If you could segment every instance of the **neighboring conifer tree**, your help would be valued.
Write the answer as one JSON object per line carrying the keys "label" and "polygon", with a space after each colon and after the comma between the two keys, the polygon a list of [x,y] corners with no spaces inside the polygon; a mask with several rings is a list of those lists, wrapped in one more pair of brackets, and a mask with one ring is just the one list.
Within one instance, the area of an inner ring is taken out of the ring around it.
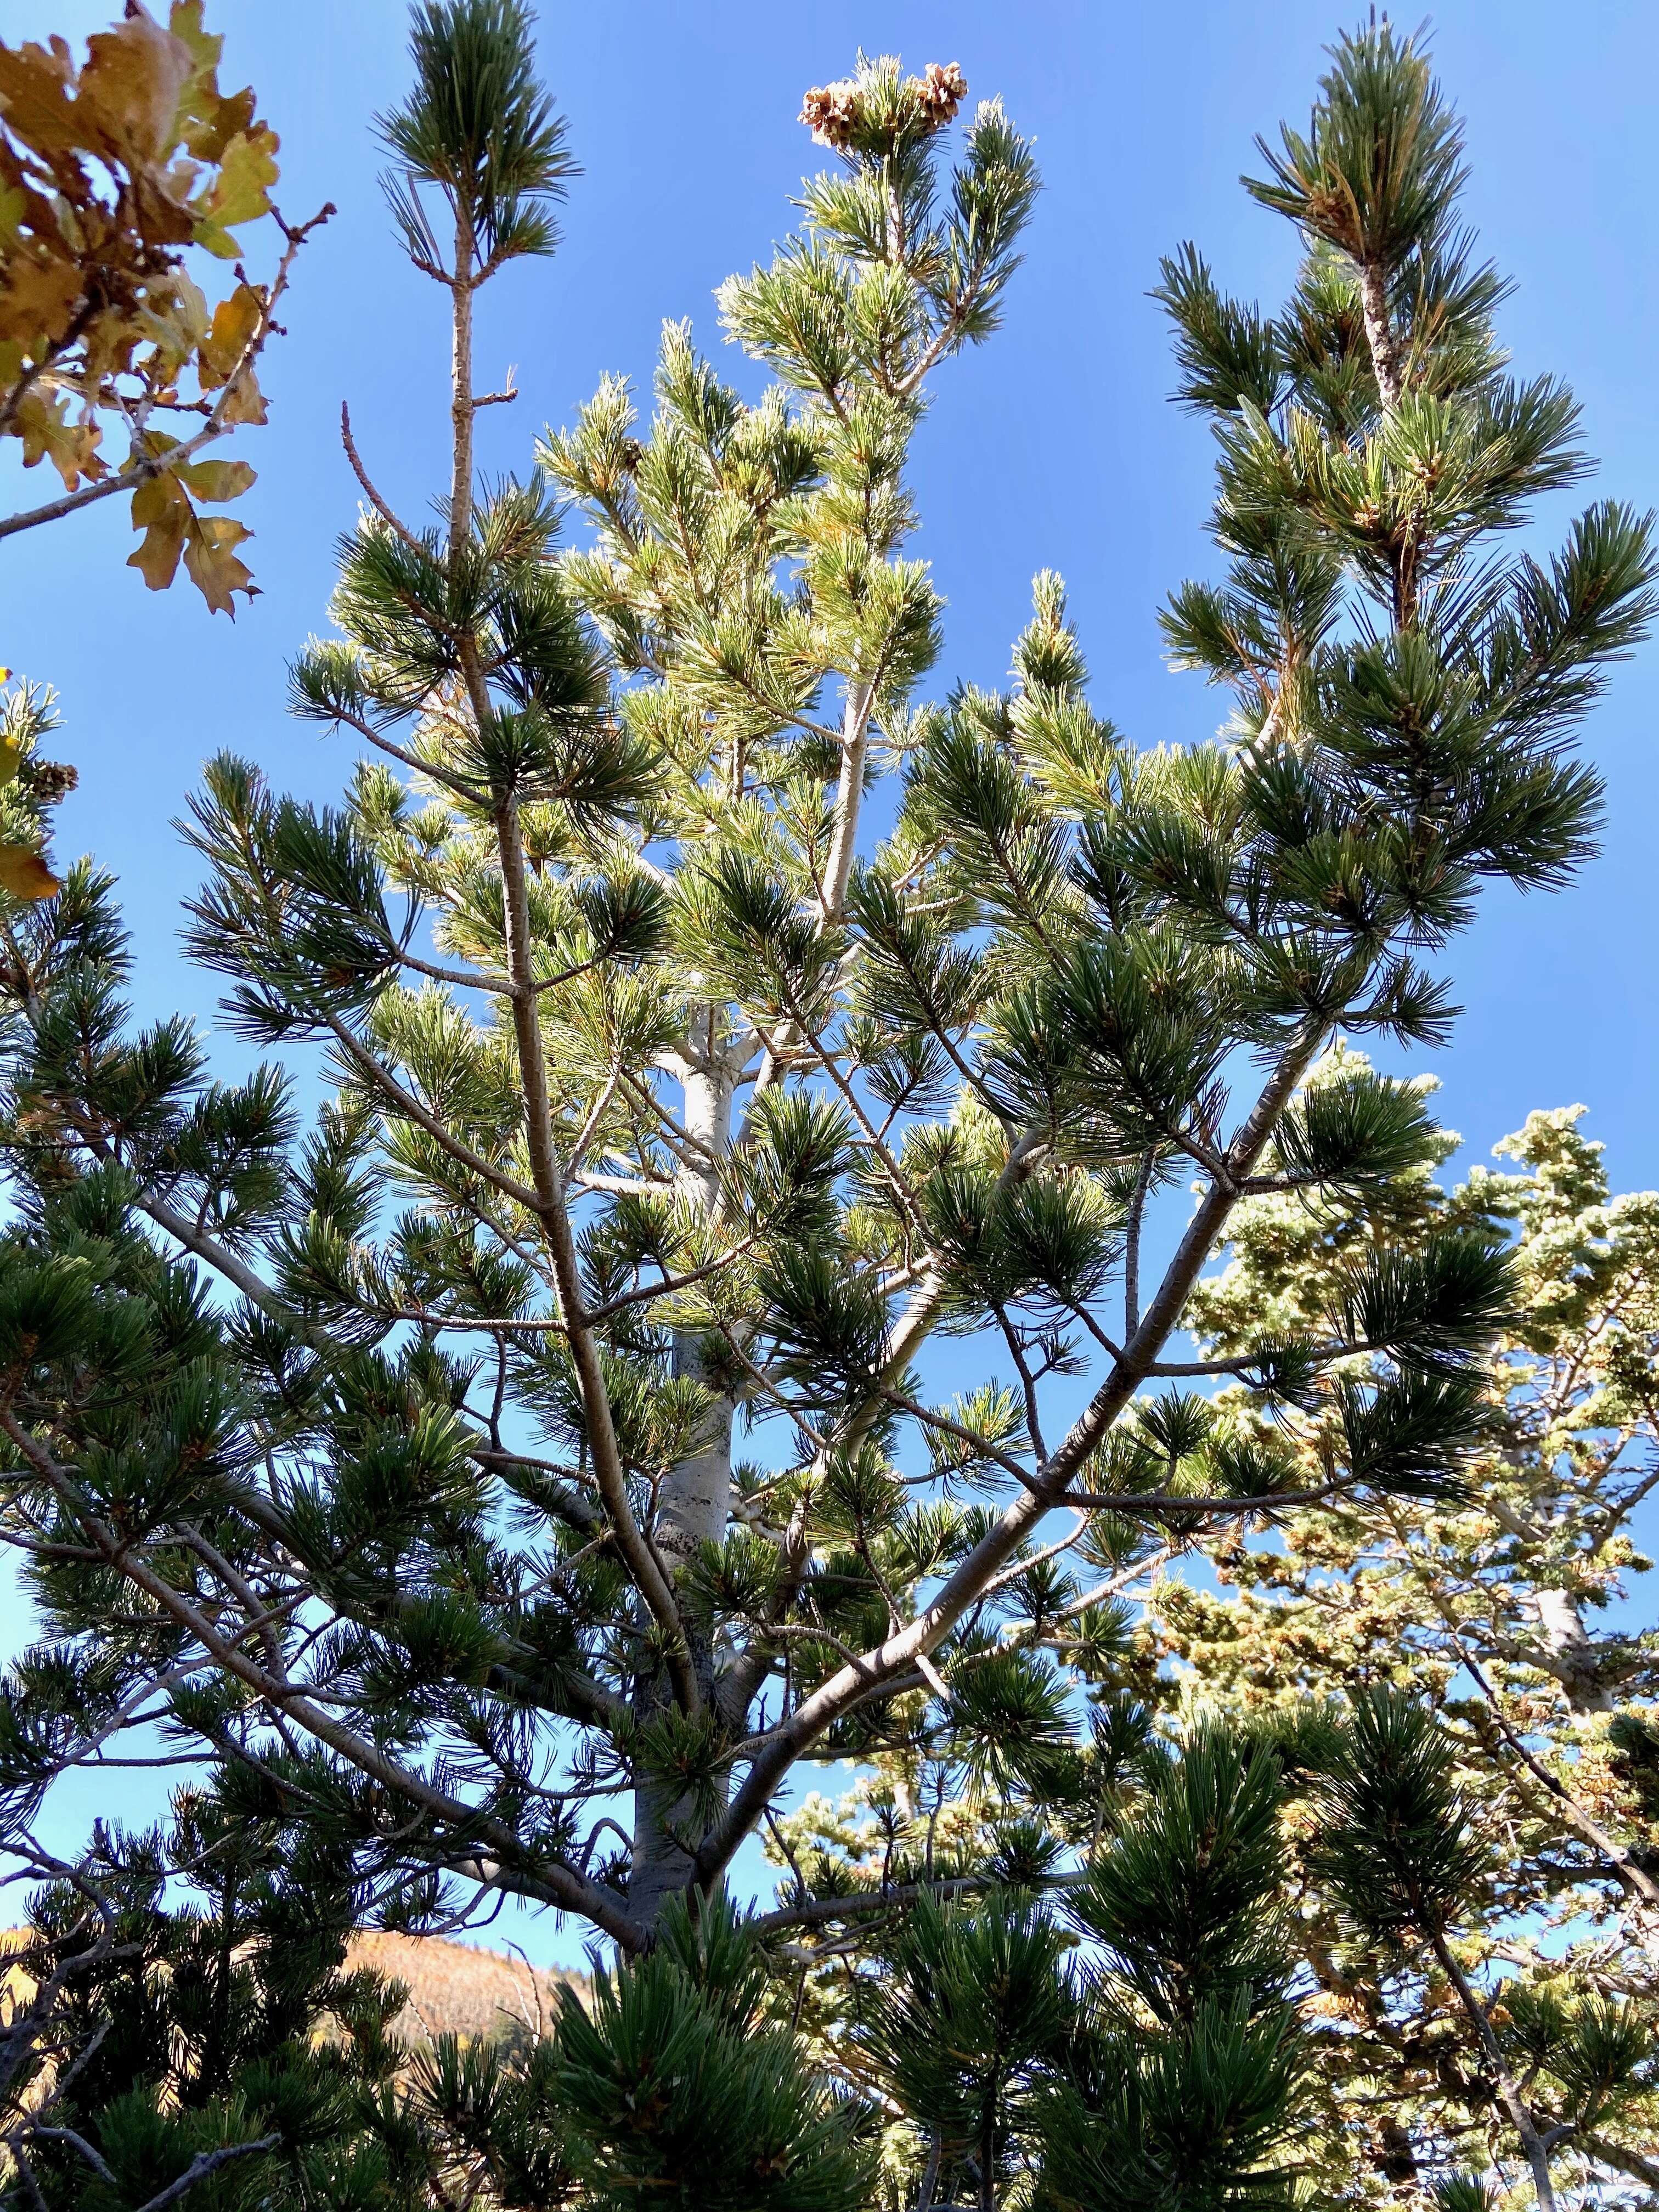
{"label": "neighboring conifer tree", "polygon": [[[1596,1623],[1650,1565],[1636,1546],[1638,1519],[1659,1479],[1654,1368],[1659,1341],[1659,1196],[1612,1194],[1599,1147],[1580,1132],[1578,1109],[1536,1114],[1496,1148],[1525,1172],[1477,1171],[1450,1192],[1434,1176],[1456,1140],[1428,1127],[1419,1161],[1337,1208],[1254,1198],[1235,1217],[1231,1263],[1194,1297],[1190,1324],[1219,1360],[1242,1351],[1262,1324],[1306,1329],[1340,1306],[1359,1255],[1407,1263],[1426,1233],[1513,1234],[1517,1297],[1498,1346],[1495,1391],[1456,1499],[1283,1516],[1273,1542],[1221,1547],[1218,1593],[1172,1578],[1157,1594],[1158,1636],[1180,1664],[1184,1698],[1254,1719],[1384,1683],[1442,1715],[1448,1780],[1492,1845],[1452,1947],[1466,1976],[1498,2000],[1499,2045],[1529,2088],[1560,2174],[1607,2194],[1622,2179],[1659,2185],[1650,2148],[1659,2126],[1659,1987],[1653,1945],[1659,1922],[1659,1688],[1650,1635]],[[1304,1903],[1318,2009],[1333,2025],[1319,2044],[1335,2170],[1409,2185],[1454,2142],[1514,2156],[1520,2148],[1478,2024],[1449,2007],[1447,1975],[1355,1940],[1340,1894],[1313,1891]],[[1346,1052],[1315,1071],[1314,1087],[1340,1088],[1364,1073]],[[1273,1419],[1237,1386],[1221,1401],[1241,1419]],[[1319,1465],[1316,1427],[1303,1445],[1311,1480]]]}
{"label": "neighboring conifer tree", "polygon": [[349,1853],[313,1833],[295,1853],[275,1829],[228,1818],[211,1800],[184,1794],[173,1829],[125,1837],[100,1823],[86,1851],[70,1864],[14,1832],[8,1838],[9,1881],[37,1877],[28,1924],[0,1952],[0,2186],[7,2203],[161,2211],[190,2194],[226,2208],[325,2203],[389,2206],[403,2200],[370,2119],[375,2096],[387,2094],[401,2057],[386,2033],[404,1992],[368,1973],[340,1971],[356,1902]]}
{"label": "neighboring conifer tree", "polygon": [[[794,2032],[757,2045],[749,1947],[811,1971],[824,1936],[884,1925],[895,1993],[947,1986],[977,2014],[958,2079],[877,2007],[849,2031],[936,2206],[941,2179],[993,2207],[1041,2179],[1057,2206],[1286,2203],[1311,2154],[1285,2152],[1301,2061],[1288,2009],[1279,1799],[1326,1774],[1342,1890],[1383,1817],[1351,1792],[1352,1736],[1291,1751],[1201,1733],[1164,1765],[1113,1598],[1159,1549],[1210,1545],[1279,1513],[1447,1498],[1486,1418],[1486,1352],[1516,1294],[1500,1238],[1454,1227],[1358,1261],[1317,1325],[1253,1328],[1218,1367],[1178,1340],[1195,1289],[1247,1201],[1273,1192],[1337,1208],[1421,1156],[1425,1115],[1410,1087],[1372,1076],[1304,1086],[1335,1033],[1438,1042],[1451,1009],[1425,964],[1465,924],[1483,881],[1558,885],[1590,849],[1600,787],[1569,750],[1576,725],[1653,611],[1649,527],[1615,503],[1589,508],[1549,566],[1500,558],[1501,534],[1582,469],[1565,390],[1506,377],[1492,327],[1503,289],[1456,226],[1462,141],[1420,54],[1384,24],[1339,44],[1306,139],[1287,132],[1255,196],[1299,226],[1310,253],[1288,308],[1271,319],[1224,298],[1190,247],[1164,271],[1186,398],[1214,422],[1225,583],[1183,589],[1166,617],[1171,651],[1235,696],[1223,742],[1139,751],[1093,713],[1059,580],[1042,576],[1007,693],[919,698],[939,644],[904,467],[933,373],[994,328],[1037,185],[1028,148],[990,102],[941,173],[962,75],[878,61],[808,95],[804,117],[840,164],[806,188],[805,233],[720,295],[726,331],[778,380],[749,404],[670,326],[649,426],[616,381],[541,452],[541,483],[475,485],[472,301],[510,259],[547,253],[568,161],[516,0],[433,0],[416,14],[416,89],[384,124],[400,235],[451,300],[454,385],[443,528],[397,517],[346,429],[367,508],[343,548],[335,629],[295,665],[295,706],[369,748],[340,811],[278,799],[246,763],[216,762],[189,830],[208,871],[191,933],[246,1036],[327,1047],[337,1089],[305,1138],[282,1073],[216,1085],[185,1024],[131,1032],[112,887],[88,867],[4,927],[10,1061],[4,1139],[18,1215],[0,1267],[0,1412],[7,1519],[53,1639],[8,1685],[3,1778],[16,1809],[152,1713],[210,1761],[216,1819],[349,1856],[358,1909],[392,1923],[453,1924],[503,1892],[580,1917],[624,1954],[609,1993],[510,2081],[441,2053],[423,2106],[453,2161],[502,2203],[682,2201],[807,2207],[864,2201],[860,2121],[813,2081]],[[719,1899],[732,1857],[815,1759],[915,1754],[1006,1796],[945,1869],[917,1804],[896,1805],[877,1878],[795,1888],[743,1935]],[[936,1912],[934,1895],[1064,1881],[1091,1964],[1055,1980],[1052,1929],[1018,1893]],[[1006,1378],[946,1404],[927,1377],[930,1339],[979,1332]],[[1438,1959],[1471,1902],[1467,1880],[1382,1931]],[[1435,1802],[1404,1886],[1465,1855],[1456,1803]],[[1198,1200],[1156,1274],[1148,1218],[1194,1176]],[[1283,1411],[1269,1428],[1201,1395],[1220,1370]],[[1007,2008],[982,2004],[971,1960],[1008,1956]],[[884,773],[900,785],[893,829],[872,835],[869,794]],[[588,517],[591,542],[557,549],[562,502]]]}

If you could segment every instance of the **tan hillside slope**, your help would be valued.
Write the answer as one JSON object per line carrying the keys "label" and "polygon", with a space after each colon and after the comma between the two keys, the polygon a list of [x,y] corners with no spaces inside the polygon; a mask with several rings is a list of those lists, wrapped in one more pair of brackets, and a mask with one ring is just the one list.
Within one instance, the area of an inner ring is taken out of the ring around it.
{"label": "tan hillside slope", "polygon": [[562,1987],[586,1988],[585,1977],[532,1967],[518,1957],[439,1938],[362,1930],[349,1939],[346,1968],[368,1968],[407,1987],[410,1997],[393,2029],[412,2043],[447,2033],[467,2038],[529,2035],[550,2028],[556,2017]]}
{"label": "tan hillside slope", "polygon": [[[561,1988],[570,1986],[585,1993],[586,1977],[532,1967],[516,1956],[442,1939],[360,1930],[349,1940],[346,1969],[368,1968],[406,1987],[408,2001],[393,2024],[393,2032],[411,2045],[448,2033],[467,2039],[531,2036],[550,2028],[556,2016]],[[6,2008],[5,2000],[27,2002],[31,1987],[15,1968],[6,1972],[3,1961],[25,1941],[25,1930],[0,1928],[0,2013]]]}

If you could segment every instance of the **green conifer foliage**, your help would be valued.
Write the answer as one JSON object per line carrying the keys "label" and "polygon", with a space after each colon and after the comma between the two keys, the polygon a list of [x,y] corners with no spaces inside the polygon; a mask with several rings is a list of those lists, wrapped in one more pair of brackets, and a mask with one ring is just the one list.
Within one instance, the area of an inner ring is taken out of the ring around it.
{"label": "green conifer foliage", "polygon": [[[1190,1318],[1218,1362],[1237,1355],[1259,1330],[1309,1331],[1344,1299],[1358,1256],[1409,1255],[1436,1236],[1511,1236],[1515,1296],[1501,1330],[1480,1432],[1453,1498],[1285,1511],[1270,1542],[1231,1541],[1218,1553],[1218,1592],[1171,1580],[1156,1598],[1162,1648],[1181,1668],[1183,1699],[1221,1705],[1255,1726],[1354,1692],[1407,1694],[1443,1724],[1431,1762],[1481,1846],[1445,1941],[1458,1970],[1489,2006],[1502,2062],[1521,2083],[1560,2188],[1579,2181],[1607,2197],[1659,2182],[1650,2147],[1659,2120],[1659,1998],[1651,1948],[1659,1898],[1652,1638],[1605,1618],[1650,1564],[1638,1547],[1639,1518],[1655,1485],[1656,1196],[1612,1192],[1601,1148],[1581,1130],[1582,1108],[1535,1113],[1496,1147],[1519,1171],[1479,1170],[1448,1191],[1434,1174],[1457,1141],[1427,1125],[1427,1084],[1418,1084],[1425,1129],[1417,1158],[1335,1205],[1254,1198],[1236,1216],[1231,1264],[1200,1286]],[[1316,2039],[1327,2154],[1347,2187],[1382,2191],[1433,2185],[1449,2156],[1480,2169],[1517,2158],[1522,2140],[1501,2099],[1499,2065],[1407,1914],[1392,1938],[1369,1916],[1384,1886],[1374,1875],[1359,1884],[1368,1911],[1355,1916],[1335,1869],[1304,1861],[1311,2015],[1332,2023]],[[1290,1127],[1332,1115],[1363,1068],[1344,1050],[1316,1067]],[[1282,1435],[1282,1418],[1236,1382],[1220,1402]],[[1307,1480],[1322,1466],[1322,1408],[1308,1422],[1297,1449]],[[1291,1820],[1298,1853],[1314,1830]]]}
{"label": "green conifer foliage", "polygon": [[[1306,1082],[1336,1034],[1437,1043],[1453,1016],[1437,961],[1488,882],[1559,886],[1591,849],[1600,793],[1575,731],[1655,609],[1650,526],[1613,501],[1588,508],[1552,560],[1507,557],[1505,533],[1583,467],[1565,388],[1507,374],[1492,326],[1503,289],[1458,227],[1461,136],[1417,49],[1383,25],[1339,43],[1306,139],[1288,133],[1256,197],[1300,226],[1310,251],[1291,301],[1272,317],[1226,299],[1190,246],[1164,269],[1184,398],[1215,431],[1221,580],[1184,586],[1166,611],[1170,653],[1231,693],[1227,733],[1197,747],[1136,744],[1097,714],[1060,580],[1041,575],[1004,690],[940,690],[939,606],[906,470],[934,380],[995,329],[1038,187],[1030,149],[994,100],[968,114],[960,70],[879,59],[808,94],[802,117],[834,157],[785,246],[720,294],[725,332],[772,380],[750,400],[671,325],[648,415],[611,379],[521,482],[475,482],[472,303],[510,259],[545,255],[570,161],[515,4],[446,0],[416,15],[416,91],[384,123],[401,240],[450,298],[453,386],[442,528],[399,518],[346,427],[365,505],[342,545],[332,630],[295,661],[295,709],[362,748],[340,805],[303,807],[225,755],[190,805],[191,949],[225,979],[233,1025],[280,1054],[320,1046],[332,1091],[304,1127],[282,1060],[226,1085],[184,1024],[133,1030],[112,886],[87,866],[52,902],[4,914],[5,1149],[15,1209],[0,1261],[0,1482],[51,1639],[7,1685],[0,1771],[9,1818],[143,1717],[208,1760],[217,1816],[344,1855],[361,1913],[410,1927],[452,1925],[505,1893],[575,1916],[619,1950],[614,1979],[519,2073],[455,2049],[376,2124],[508,2203],[678,2201],[827,2209],[866,2190],[867,2123],[815,2078],[801,2033],[818,2026],[915,2150],[921,2191],[969,2186],[983,2211],[1037,2184],[1060,2206],[1272,2204],[1298,2185],[1285,2142],[1304,2061],[1288,2003],[1283,1802],[1340,1781],[1361,1717],[1299,1749],[1200,1731],[1159,1753],[1148,1652],[1121,1601],[1159,1563],[1286,1514],[1413,1510],[1462,1495],[1515,1269],[1481,1220],[1353,1256],[1332,1297],[1194,1360],[1179,1339],[1205,1272],[1251,1204],[1343,1207],[1431,1146],[1420,1097],[1356,1065],[1336,1089]],[[805,1762],[852,1757],[897,1773],[877,1865],[800,1852],[781,1814]],[[802,2014],[813,1972],[865,1951],[891,1945],[893,2008],[940,1990],[964,2037],[946,2058],[892,2011]],[[736,1850],[762,1828],[794,1864],[779,1909],[732,1930],[720,1894]],[[763,2034],[748,1964],[754,1944],[802,1978],[788,2024]],[[947,1399],[933,1347],[970,1334],[988,1346],[984,1387]],[[1393,1928],[1438,1954],[1461,1926],[1463,1893]],[[1191,1182],[1197,1199],[1162,1265],[1149,1221]],[[1209,1395],[1216,1375],[1244,1378],[1276,1425]],[[1048,1892],[1063,1890],[1079,1957],[1062,1976]]]}
{"label": "green conifer foliage", "polygon": [[404,1992],[369,1972],[341,1971],[356,1904],[349,1853],[313,1833],[294,1855],[271,1826],[229,1818],[211,1799],[185,1793],[173,1829],[123,1837],[101,1824],[77,1863],[59,1862],[24,1837],[9,1838],[9,1878],[38,1877],[21,1940],[8,1942],[0,2030],[0,2185],[8,2204],[158,2212],[186,2197],[226,2209],[356,2205],[388,2212],[411,2201],[371,2121],[376,2099],[386,2095],[400,2056],[387,2033]]}

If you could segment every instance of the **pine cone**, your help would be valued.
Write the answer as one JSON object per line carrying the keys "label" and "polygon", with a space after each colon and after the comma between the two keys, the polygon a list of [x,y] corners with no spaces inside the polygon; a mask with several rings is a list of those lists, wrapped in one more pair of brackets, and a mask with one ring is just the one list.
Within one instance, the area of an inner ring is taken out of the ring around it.
{"label": "pine cone", "polygon": [[73,765],[31,757],[21,763],[17,772],[17,781],[21,787],[43,804],[54,804],[78,787],[78,772]]}
{"label": "pine cone", "polygon": [[965,98],[969,88],[959,65],[954,62],[949,64],[928,64],[922,79],[916,81],[920,102],[930,129],[941,129],[955,118],[962,100]]}
{"label": "pine cone", "polygon": [[826,86],[811,88],[805,94],[799,120],[811,128],[815,142],[839,149],[845,149],[852,141],[857,124],[857,85],[855,80],[842,79]]}

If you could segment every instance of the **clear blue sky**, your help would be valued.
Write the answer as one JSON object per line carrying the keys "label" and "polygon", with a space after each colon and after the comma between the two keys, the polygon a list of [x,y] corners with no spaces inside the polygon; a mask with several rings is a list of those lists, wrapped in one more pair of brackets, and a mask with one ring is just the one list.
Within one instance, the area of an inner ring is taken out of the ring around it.
{"label": "clear blue sky", "polygon": [[[1161,318],[1147,298],[1161,253],[1193,237],[1230,289],[1275,304],[1294,269],[1294,236],[1238,191],[1255,132],[1306,117],[1324,41],[1354,15],[1305,0],[1022,0],[935,5],[816,0],[592,0],[542,10],[542,56],[585,173],[571,189],[564,251],[491,287],[477,349],[481,380],[516,366],[520,400],[483,418],[485,469],[523,468],[542,425],[567,422],[606,369],[648,383],[660,320],[684,316],[719,351],[711,290],[790,228],[789,198],[815,154],[795,117],[804,88],[845,71],[858,47],[962,64],[975,98],[998,92],[1036,143],[1046,185],[1002,333],[944,374],[918,444],[919,543],[949,604],[939,682],[1000,680],[1039,567],[1064,573],[1093,671],[1095,703],[1142,744],[1206,737],[1220,716],[1218,696],[1162,667],[1155,614],[1171,586],[1207,567],[1208,436],[1165,400],[1170,363]],[[368,118],[404,87],[403,0],[208,0],[209,25],[228,33],[222,82],[252,82],[283,143],[281,204],[295,219],[331,198],[340,212],[303,256],[283,340],[266,360],[272,423],[237,443],[261,480],[239,507],[262,595],[230,626],[184,585],[155,596],[123,564],[133,540],[121,501],[0,547],[0,660],[58,685],[82,789],[64,810],[59,852],[92,850],[120,874],[137,942],[140,1009],[213,1014],[216,986],[179,959],[177,902],[192,872],[169,827],[207,754],[228,745],[255,757],[280,785],[322,799],[339,791],[349,755],[283,714],[284,661],[325,618],[333,539],[358,504],[337,433],[343,398],[369,468],[402,509],[414,512],[443,482],[447,352],[441,295],[403,264],[383,217]],[[1659,13],[1645,1],[1454,0],[1434,12],[1433,54],[1469,129],[1469,212],[1486,251],[1518,283],[1503,325],[1518,369],[1566,375],[1583,402],[1586,441],[1604,465],[1589,491],[1659,505],[1659,301],[1649,206]],[[1619,1188],[1659,1182],[1654,949],[1659,907],[1658,644],[1620,672],[1587,738],[1611,792],[1603,855],[1565,896],[1492,896],[1452,963],[1465,1015],[1437,1067],[1444,1115],[1479,1158],[1532,1107],[1586,1101]],[[0,0],[0,34],[83,36],[117,13],[116,0]],[[1571,495],[1546,515],[1541,545],[1570,511]],[[753,375],[726,349],[721,365],[753,390]]]}

